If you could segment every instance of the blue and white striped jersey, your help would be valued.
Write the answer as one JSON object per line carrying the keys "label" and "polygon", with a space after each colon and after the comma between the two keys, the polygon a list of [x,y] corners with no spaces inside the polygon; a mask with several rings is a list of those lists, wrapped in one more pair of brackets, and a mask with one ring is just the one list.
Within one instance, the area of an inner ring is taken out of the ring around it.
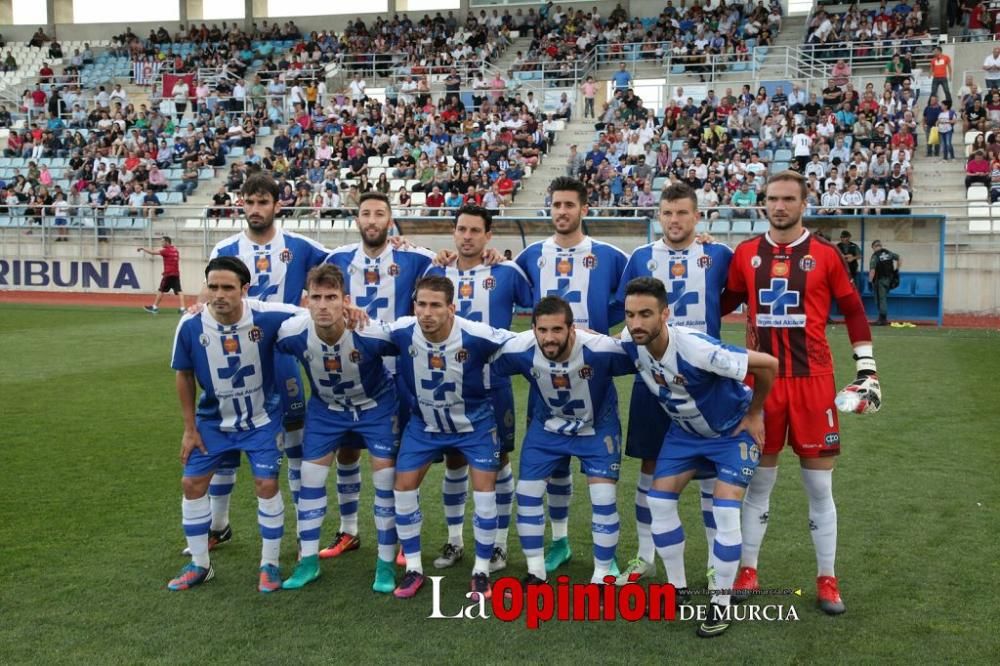
{"label": "blue and white striped jersey", "polygon": [[549,432],[570,435],[594,435],[596,427],[618,418],[617,396],[612,377],[635,373],[634,365],[618,340],[577,329],[573,349],[568,360],[561,363],[548,360],[537,345],[533,330],[520,333],[503,347],[494,357],[491,366],[496,373],[506,375],[521,374],[531,383],[531,418],[539,420]]}
{"label": "blue and white striped jersey", "polygon": [[330,410],[359,412],[376,407],[382,401],[396,401],[393,381],[383,363],[382,354],[392,350],[383,342],[346,329],[336,343],[328,344],[318,337],[309,313],[302,313],[286,321],[278,331],[277,350],[295,356],[306,370],[311,386],[312,398],[323,402]]}
{"label": "blue and white striped jersey", "polygon": [[667,349],[661,359],[654,358],[645,346],[635,345],[626,329],[622,331],[622,345],[635,364],[643,381],[669,416],[673,424],[687,433],[705,438],[716,438],[729,435],[746,413],[752,397],[752,390],[742,381],[747,375],[749,355],[745,349],[729,345],[696,330],[670,324],[668,328],[669,338]]}
{"label": "blue and white striped jersey", "polygon": [[197,315],[186,315],[182,317],[175,334],[171,366],[174,370],[192,370],[203,391],[199,399],[196,414],[199,423],[206,423],[223,431],[246,431],[261,427],[281,417],[280,397],[274,390],[274,353],[279,327],[299,310],[291,306],[261,302],[251,299],[243,299],[243,316],[234,326],[217,323],[207,308]]}
{"label": "blue and white striped jersey", "polygon": [[694,242],[685,250],[674,250],[660,240],[636,249],[630,257],[617,292],[617,301],[624,305],[626,287],[629,281],[638,277],[654,277],[663,281],[667,292],[671,324],[697,329],[715,338],[720,337],[721,319],[721,309],[720,298],[726,284],[728,269],[733,253],[727,245],[715,243],[705,244]]}
{"label": "blue and white striped jersey", "polygon": [[449,337],[442,343],[429,342],[423,335],[415,317],[405,317],[393,323],[373,322],[359,333],[363,336],[369,336],[390,344],[393,348],[386,352],[398,354],[397,371],[411,395],[413,417],[425,432],[460,433],[496,427],[491,403],[484,382],[484,368],[490,358],[505,342],[513,337],[513,333],[456,317]]}
{"label": "blue and white striped jersey", "polygon": [[359,242],[334,249],[326,258],[326,262],[339,266],[345,277],[345,290],[352,298],[353,304],[366,310],[370,318],[390,322],[411,314],[415,286],[432,262],[434,253],[421,248],[393,249],[389,244],[378,257],[369,258]]}
{"label": "blue and white striped jersey", "polygon": [[230,236],[217,244],[211,254],[211,258],[222,256],[236,256],[246,264],[251,274],[249,297],[263,301],[300,305],[306,284],[306,276],[312,268],[323,263],[330,251],[313,240],[292,232],[278,230],[271,242],[263,245],[254,244],[243,232]]}

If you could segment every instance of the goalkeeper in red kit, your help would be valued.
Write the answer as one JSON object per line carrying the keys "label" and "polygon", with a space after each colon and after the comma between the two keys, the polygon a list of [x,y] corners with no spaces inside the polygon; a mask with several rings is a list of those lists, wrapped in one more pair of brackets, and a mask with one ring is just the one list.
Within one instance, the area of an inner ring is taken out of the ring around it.
{"label": "goalkeeper in red kit", "polygon": [[[747,304],[747,347],[779,358],[779,372],[764,405],[765,444],[758,468],[752,478],[743,503],[741,565],[734,588],[748,591],[758,589],[757,560],[769,516],[769,499],[776,480],[778,455],[787,442],[799,458],[803,482],[809,501],[809,526],[816,553],[818,569],[817,588],[818,604],[828,615],[845,612],[834,571],[837,531],[837,515],[832,492],[832,470],[841,448],[837,412],[870,413],[879,410],[881,396],[872,349],[871,334],[861,301],[837,246],[808,232],[801,222],[806,209],[806,180],[796,172],[786,171],[773,175],[767,183],[765,201],[770,227],[766,233],[743,242],[736,248],[728,273],[727,299]],[[831,304],[835,300],[844,316],[857,365],[857,380],[837,394],[832,359],[825,331]]]}

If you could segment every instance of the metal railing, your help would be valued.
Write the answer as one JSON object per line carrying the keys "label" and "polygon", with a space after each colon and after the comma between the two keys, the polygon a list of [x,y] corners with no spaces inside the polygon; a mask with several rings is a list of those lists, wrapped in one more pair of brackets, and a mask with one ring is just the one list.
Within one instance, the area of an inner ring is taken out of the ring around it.
{"label": "metal railing", "polygon": [[837,42],[823,44],[807,43],[796,46],[805,54],[815,59],[830,64],[841,58],[853,68],[883,67],[895,52],[901,53],[908,50],[913,54],[912,60],[914,64],[929,62],[934,46],[938,45],[938,39],[928,34],[912,38]]}

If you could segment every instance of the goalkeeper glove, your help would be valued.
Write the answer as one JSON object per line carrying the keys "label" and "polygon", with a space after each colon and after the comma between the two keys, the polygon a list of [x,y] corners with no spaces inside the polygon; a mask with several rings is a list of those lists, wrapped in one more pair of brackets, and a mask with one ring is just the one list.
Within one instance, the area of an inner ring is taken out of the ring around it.
{"label": "goalkeeper glove", "polygon": [[878,412],[881,406],[881,391],[874,359],[870,354],[862,356],[855,353],[854,358],[856,362],[857,376],[856,380],[840,391],[836,396],[835,403],[839,411],[846,413],[854,413],[861,414]]}

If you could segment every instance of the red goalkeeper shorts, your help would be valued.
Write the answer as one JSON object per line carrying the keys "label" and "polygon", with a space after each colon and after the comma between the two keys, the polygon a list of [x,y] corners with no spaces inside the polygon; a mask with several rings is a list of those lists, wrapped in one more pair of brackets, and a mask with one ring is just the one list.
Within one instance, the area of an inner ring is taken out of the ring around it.
{"label": "red goalkeeper shorts", "polygon": [[764,454],[775,454],[781,451],[787,441],[797,456],[811,458],[839,455],[840,443],[838,414],[835,404],[836,389],[833,374],[813,377],[777,377],[764,405],[765,435]]}

